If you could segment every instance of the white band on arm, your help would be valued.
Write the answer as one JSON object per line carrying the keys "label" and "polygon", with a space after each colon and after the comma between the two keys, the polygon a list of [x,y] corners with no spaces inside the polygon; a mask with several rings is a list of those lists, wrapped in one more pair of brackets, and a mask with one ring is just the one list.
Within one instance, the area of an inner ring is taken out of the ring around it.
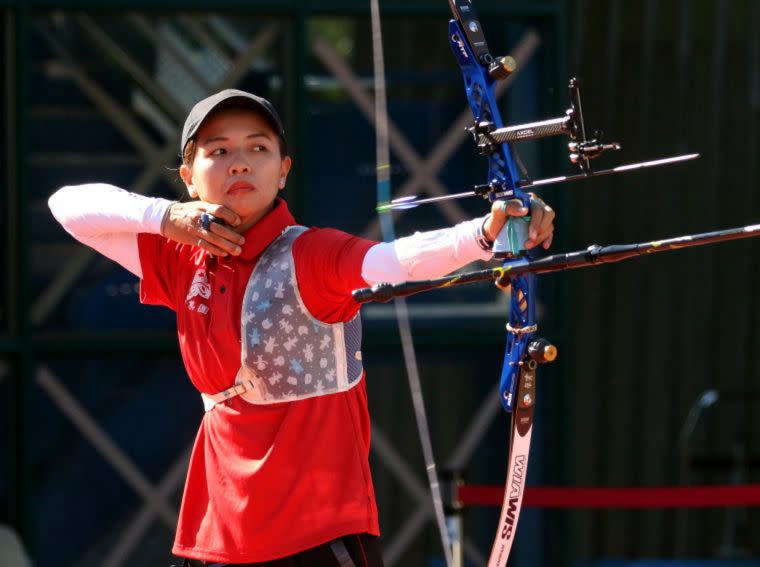
{"label": "white band on arm", "polygon": [[54,216],[67,232],[78,240],[117,262],[136,275],[142,277],[136,234],[141,233],[160,234],[161,226],[164,216],[173,202],[165,199],[148,197],[128,192],[112,185],[95,183],[76,186],[66,186],[55,192],[49,199],[48,204]]}
{"label": "white band on arm", "polygon": [[362,268],[362,276],[369,285],[383,282],[392,283],[399,283],[403,281],[431,279],[444,276],[476,260],[491,260],[492,252],[482,249],[478,242],[478,238],[485,216],[460,223],[454,227],[426,232],[418,232],[410,236],[397,239],[393,242],[377,244],[366,253]]}

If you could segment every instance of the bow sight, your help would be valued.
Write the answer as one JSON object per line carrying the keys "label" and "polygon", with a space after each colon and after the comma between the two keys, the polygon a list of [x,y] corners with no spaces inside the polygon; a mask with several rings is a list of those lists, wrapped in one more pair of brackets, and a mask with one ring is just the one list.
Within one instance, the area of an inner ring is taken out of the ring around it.
{"label": "bow sight", "polygon": [[[578,166],[585,175],[592,175],[590,161],[608,150],[618,150],[622,147],[617,143],[605,144],[601,139],[601,132],[596,131],[594,139],[587,140],[581,102],[580,81],[573,76],[568,85],[570,106],[562,117],[518,125],[496,128],[493,122],[485,121],[478,122],[469,128],[479,152],[483,155],[491,155],[502,143],[514,143],[567,134],[571,140],[568,144],[569,160]],[[530,184],[530,180],[520,180],[518,186]]]}

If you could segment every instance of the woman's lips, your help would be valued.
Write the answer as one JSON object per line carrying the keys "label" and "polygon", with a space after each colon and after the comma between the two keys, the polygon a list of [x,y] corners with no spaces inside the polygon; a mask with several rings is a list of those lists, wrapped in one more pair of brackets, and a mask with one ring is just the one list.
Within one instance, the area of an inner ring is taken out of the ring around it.
{"label": "woman's lips", "polygon": [[251,184],[246,182],[239,181],[232,184],[227,191],[227,193],[232,195],[255,190],[255,186]]}

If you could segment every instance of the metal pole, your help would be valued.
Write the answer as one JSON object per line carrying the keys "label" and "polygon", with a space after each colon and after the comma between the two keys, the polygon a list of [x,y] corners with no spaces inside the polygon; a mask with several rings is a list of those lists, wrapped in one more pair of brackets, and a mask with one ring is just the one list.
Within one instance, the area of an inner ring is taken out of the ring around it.
{"label": "metal pole", "polygon": [[[679,485],[684,486],[690,484],[690,469],[689,465],[690,455],[689,442],[703,411],[716,403],[720,397],[717,390],[710,389],[703,392],[690,409],[682,427],[679,438]],[[675,546],[676,556],[683,556],[686,552],[686,547],[688,539],[688,511],[681,508],[676,524],[676,531]]]}
{"label": "metal pole", "polygon": [[9,224],[11,248],[10,267],[15,270],[16,276],[12,299],[16,305],[10,330],[19,342],[16,388],[14,394],[18,413],[15,417],[17,429],[16,439],[20,440],[16,447],[17,491],[15,517],[18,530],[28,549],[34,549],[34,518],[29,511],[33,509],[34,488],[29,480],[34,477],[27,448],[32,446],[31,437],[34,427],[31,408],[34,395],[34,373],[35,361],[31,346],[31,329],[29,321],[30,301],[30,288],[29,265],[31,256],[29,248],[27,188],[26,182],[27,128],[27,108],[23,101],[27,101],[27,67],[29,39],[28,35],[31,23],[30,7],[25,0],[18,0],[15,10],[15,21],[7,44],[11,52],[7,60],[11,62],[7,81],[9,98],[7,109],[13,112],[8,116],[9,138],[9,166],[14,168],[9,187],[10,203],[13,207]]}

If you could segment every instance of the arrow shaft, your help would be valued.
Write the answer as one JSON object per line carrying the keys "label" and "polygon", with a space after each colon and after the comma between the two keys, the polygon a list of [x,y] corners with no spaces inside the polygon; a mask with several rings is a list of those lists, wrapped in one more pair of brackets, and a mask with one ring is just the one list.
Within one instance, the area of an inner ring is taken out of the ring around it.
{"label": "arrow shaft", "polygon": [[[521,190],[544,186],[576,181],[594,177],[634,171],[692,160],[699,157],[699,153],[693,153],[622,165],[609,169],[593,171],[589,174],[583,173],[540,179],[520,186]],[[455,199],[459,199],[479,195],[474,191],[467,191],[448,195],[421,199],[413,197],[400,198],[378,206],[378,211],[382,211],[413,208],[419,205]],[[497,199],[504,195],[497,192],[492,194]]]}

